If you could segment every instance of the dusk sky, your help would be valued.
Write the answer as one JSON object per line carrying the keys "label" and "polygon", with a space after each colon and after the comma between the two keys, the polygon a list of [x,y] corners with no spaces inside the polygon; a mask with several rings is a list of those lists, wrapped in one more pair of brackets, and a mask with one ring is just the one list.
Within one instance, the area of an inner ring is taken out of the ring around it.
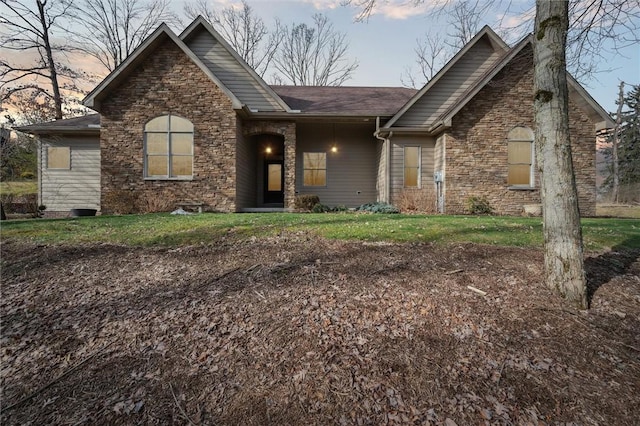
{"label": "dusk sky", "polygon": [[[400,86],[402,74],[407,66],[414,66],[416,58],[415,49],[416,39],[423,38],[428,31],[446,36],[448,30],[446,16],[434,17],[433,1],[427,0],[414,7],[414,0],[379,0],[379,7],[367,22],[354,22],[359,9],[354,7],[342,6],[343,0],[256,0],[248,2],[268,24],[277,17],[284,23],[311,23],[311,16],[318,11],[326,14],[337,29],[346,33],[350,44],[350,55],[358,60],[359,66],[353,77],[346,85],[365,85]],[[620,80],[633,84],[640,84],[640,46],[634,45],[626,48],[617,54],[602,52],[605,58],[598,66],[603,72],[596,74],[591,80],[582,82],[593,97],[609,112],[615,111],[615,101]],[[533,15],[533,0],[512,0],[509,12],[505,14],[505,10],[494,10],[489,12],[485,21],[479,25],[488,24],[512,46],[521,37],[513,31],[502,32],[499,27],[501,21],[504,28],[512,26]],[[240,2],[231,0],[210,0],[211,4],[226,6]]]}
{"label": "dusk sky", "polygon": [[[274,27],[276,18],[286,25],[305,23],[311,25],[313,13],[324,13],[337,30],[346,34],[349,45],[349,60],[357,59],[359,65],[352,78],[343,84],[353,86],[403,86],[401,78],[407,68],[416,67],[416,39],[424,38],[427,33],[440,35],[443,39],[451,32],[445,15],[436,16],[433,4],[444,0],[378,0],[378,6],[366,22],[355,22],[360,9],[353,6],[344,6],[345,0],[248,0],[256,15],[262,18],[269,27]],[[602,51],[603,60],[597,65],[600,71],[590,79],[581,81],[593,97],[609,112],[614,112],[619,82],[624,81],[629,84],[640,84],[640,46],[631,44],[617,53]],[[522,37],[522,31],[508,30],[525,20],[531,22],[534,13],[533,0],[504,0],[491,3],[494,9],[487,12],[486,19],[479,24],[478,29],[487,23],[511,46]],[[72,58],[74,65],[104,75],[105,71],[89,57],[76,57]],[[212,8],[240,7],[240,0],[207,0]],[[172,11],[182,15],[185,0],[171,2]],[[494,5],[510,4],[509,10],[499,9]],[[630,0],[636,3],[640,13],[640,1]],[[172,27],[179,34],[183,28]],[[15,52],[4,51],[3,54],[15,55]],[[270,72],[264,78],[270,83]],[[183,18],[184,27],[190,22]],[[25,61],[29,55],[21,55]]]}

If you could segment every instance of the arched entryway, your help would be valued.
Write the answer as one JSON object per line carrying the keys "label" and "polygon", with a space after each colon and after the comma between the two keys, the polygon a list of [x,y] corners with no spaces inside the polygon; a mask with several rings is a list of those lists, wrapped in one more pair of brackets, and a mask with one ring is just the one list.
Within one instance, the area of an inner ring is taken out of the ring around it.
{"label": "arched entryway", "polygon": [[257,159],[256,163],[257,167],[256,174],[257,182],[257,205],[264,207],[284,207],[285,179],[284,136],[280,135],[263,133],[251,136],[251,144],[254,148]]}

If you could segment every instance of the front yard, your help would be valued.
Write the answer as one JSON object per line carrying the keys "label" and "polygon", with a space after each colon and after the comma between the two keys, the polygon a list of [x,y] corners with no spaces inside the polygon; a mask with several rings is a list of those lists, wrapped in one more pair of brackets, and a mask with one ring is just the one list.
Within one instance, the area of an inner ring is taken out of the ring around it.
{"label": "front yard", "polygon": [[468,217],[333,214],[203,215],[188,216],[151,215],[9,222],[2,224],[1,379],[3,424],[448,424],[552,424],[559,423],[635,425],[640,413],[640,220],[584,220],[591,310],[574,312],[543,286],[540,218]]}
{"label": "front yard", "polygon": [[[444,216],[361,214],[346,213],[336,214],[311,214],[271,213],[267,214],[205,214],[185,216],[165,214],[113,216],[56,220],[18,221],[2,223],[2,239],[14,239],[42,244],[74,244],[96,242],[142,246],[168,246],[202,244],[214,244],[220,241],[235,241],[279,235],[308,235],[310,239],[317,236],[331,239],[417,243],[431,242],[442,243],[478,243],[507,246],[542,247],[542,218],[531,218],[496,216]],[[640,220],[595,218],[582,220],[585,245],[586,250],[598,251],[616,246],[629,247],[640,247]]]}

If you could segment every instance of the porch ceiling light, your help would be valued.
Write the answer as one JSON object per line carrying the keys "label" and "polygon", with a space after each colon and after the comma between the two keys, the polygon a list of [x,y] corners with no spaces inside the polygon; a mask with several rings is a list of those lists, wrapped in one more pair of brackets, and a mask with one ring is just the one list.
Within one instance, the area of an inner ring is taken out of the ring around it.
{"label": "porch ceiling light", "polygon": [[331,147],[331,152],[333,153],[337,153],[338,151],[337,145],[336,147],[335,145]]}
{"label": "porch ceiling light", "polygon": [[265,151],[267,154],[271,154],[272,152],[272,148],[269,146],[267,146],[265,150]]}

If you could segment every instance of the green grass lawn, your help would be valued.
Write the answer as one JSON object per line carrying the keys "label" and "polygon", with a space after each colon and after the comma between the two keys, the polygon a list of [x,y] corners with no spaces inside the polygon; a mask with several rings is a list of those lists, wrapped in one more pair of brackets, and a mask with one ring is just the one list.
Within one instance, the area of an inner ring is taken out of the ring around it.
{"label": "green grass lawn", "polygon": [[[167,214],[112,216],[49,220],[30,220],[3,222],[0,233],[2,240],[19,240],[47,244],[52,243],[73,244],[100,242],[141,246],[171,246],[214,243],[223,239],[245,239],[283,234],[308,234],[333,239],[376,241],[454,243],[467,242],[508,246],[542,247],[542,222],[540,218],[502,217],[397,215],[357,214],[350,213],[334,214],[310,214],[270,213],[266,214],[202,214],[186,216],[174,216]],[[601,250],[616,246],[640,248],[640,220],[595,218],[582,220],[585,246],[586,250]]]}
{"label": "green grass lawn", "polygon": [[596,207],[596,212],[597,216],[610,217],[629,218],[640,219],[640,205],[602,204],[598,204]]}

